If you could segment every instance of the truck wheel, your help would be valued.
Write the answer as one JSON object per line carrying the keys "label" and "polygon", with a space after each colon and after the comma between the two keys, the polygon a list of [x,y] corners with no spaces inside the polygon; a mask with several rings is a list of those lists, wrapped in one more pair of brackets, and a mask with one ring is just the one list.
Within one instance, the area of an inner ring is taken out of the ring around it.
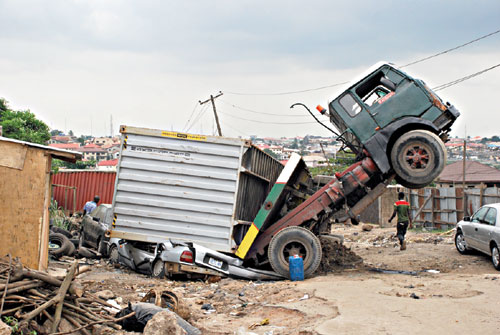
{"label": "truck wheel", "polygon": [[320,264],[322,255],[321,245],[319,239],[310,231],[302,227],[297,227],[288,227],[278,232],[272,239],[269,245],[268,252],[268,256],[271,266],[275,272],[285,277],[289,278],[289,265],[288,261],[289,257],[296,254],[302,257],[304,265],[304,277],[310,277],[316,271]]}
{"label": "truck wheel", "polygon": [[391,162],[394,170],[397,176],[396,178],[399,183],[408,188],[421,188],[432,182],[442,171],[446,162],[446,150],[443,143],[439,137],[430,131],[422,130],[416,130],[406,133],[397,139],[391,151]]}

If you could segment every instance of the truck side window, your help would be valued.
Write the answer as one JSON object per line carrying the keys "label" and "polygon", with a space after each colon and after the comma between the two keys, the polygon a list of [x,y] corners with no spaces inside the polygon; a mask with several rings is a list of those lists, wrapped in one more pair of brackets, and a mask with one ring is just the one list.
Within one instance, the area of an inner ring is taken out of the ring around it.
{"label": "truck side window", "polygon": [[343,96],[339,101],[340,105],[346,110],[348,114],[352,117],[356,116],[362,109],[361,107],[352,96],[352,95],[348,93]]}
{"label": "truck side window", "polygon": [[393,95],[396,88],[395,84],[387,78],[385,77],[383,72],[379,71],[357,87],[356,93],[360,98],[366,105],[371,106],[375,104],[375,102],[382,103]]}

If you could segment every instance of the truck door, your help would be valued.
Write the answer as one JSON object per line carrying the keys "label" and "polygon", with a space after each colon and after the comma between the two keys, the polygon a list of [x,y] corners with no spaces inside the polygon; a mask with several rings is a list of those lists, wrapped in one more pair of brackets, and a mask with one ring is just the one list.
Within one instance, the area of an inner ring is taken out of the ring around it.
{"label": "truck door", "polygon": [[355,95],[348,91],[338,100],[338,102],[341,108],[335,108],[342,114],[342,118],[350,129],[360,140],[363,143],[371,137],[375,133],[377,126],[378,126],[373,118],[364,106]]}

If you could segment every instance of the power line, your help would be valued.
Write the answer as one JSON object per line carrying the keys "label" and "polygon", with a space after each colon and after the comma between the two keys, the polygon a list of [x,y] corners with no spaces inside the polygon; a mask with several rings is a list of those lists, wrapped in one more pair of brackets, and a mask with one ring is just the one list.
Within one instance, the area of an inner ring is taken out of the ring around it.
{"label": "power line", "polygon": [[250,137],[250,135],[243,132],[231,126],[226,122],[225,121],[221,121],[222,124],[227,127],[231,129],[244,136],[249,137]]}
{"label": "power line", "polygon": [[259,123],[264,124],[271,124],[282,125],[301,124],[314,124],[317,122],[273,122],[263,121],[251,119],[244,118],[232,115],[233,114],[226,113],[221,111],[220,113],[224,115],[226,115],[233,118],[251,122]]}
{"label": "power line", "polygon": [[457,84],[473,78],[498,67],[500,67],[500,63],[491,67],[472,74],[466,76],[452,81],[435,87],[433,89],[434,91],[438,91],[455,85]]}
{"label": "power line", "polygon": [[[343,85],[349,83],[349,81],[343,82],[314,88],[295,91],[284,92],[272,93],[257,93],[235,92],[225,91],[225,93],[234,95],[251,96],[276,96],[293,94],[314,91],[333,87]],[[439,56],[461,48],[474,43],[481,40],[496,34],[500,32],[500,29],[465,43],[430,56],[417,60],[399,67],[400,68],[407,67]]]}
{"label": "power line", "polygon": [[196,110],[198,106],[198,102],[196,102],[194,107],[185,125],[184,124],[183,130],[183,132],[185,128],[186,129],[190,121]]}
{"label": "power line", "polygon": [[308,117],[307,115],[291,114],[281,114],[273,113],[261,112],[246,108],[235,105],[227,102],[221,99],[218,99],[225,104],[230,106],[234,108],[249,112],[263,115],[267,115],[285,117]]}
{"label": "power line", "polygon": [[185,132],[188,132],[199,120],[206,111],[208,109],[208,105],[205,105],[200,111],[197,116],[193,121],[191,125]]}
{"label": "power line", "polygon": [[460,45],[446,50],[430,56],[417,60],[399,67],[399,68],[403,68],[412,65],[425,61],[430,59],[450,52],[461,48],[493,35],[494,35],[500,32],[500,30],[498,30],[480,37]]}
{"label": "power line", "polygon": [[349,83],[348,81],[344,82],[343,82],[324,86],[315,88],[307,89],[302,90],[285,92],[271,93],[253,93],[235,92],[225,91],[225,93],[234,95],[253,96],[276,96],[294,94],[307,92],[319,90],[333,87],[343,85]]}

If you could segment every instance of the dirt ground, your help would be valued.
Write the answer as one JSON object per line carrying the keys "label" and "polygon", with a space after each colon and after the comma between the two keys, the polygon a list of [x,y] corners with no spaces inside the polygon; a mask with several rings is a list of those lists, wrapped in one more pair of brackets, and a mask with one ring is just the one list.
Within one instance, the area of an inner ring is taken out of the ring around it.
{"label": "dirt ground", "polygon": [[[116,268],[103,261],[95,263],[92,271],[81,275],[80,281],[86,289],[92,292],[108,289],[122,299],[122,304],[137,301],[152,288],[170,290],[178,295],[191,323],[202,330],[203,334],[429,334],[467,333],[482,334],[498,334],[500,330],[500,319],[497,314],[500,304],[500,273],[493,268],[489,257],[476,253],[464,256],[457,252],[453,243],[453,235],[443,236],[433,233],[419,233],[410,231],[407,236],[408,244],[407,250],[400,252],[394,233],[396,229],[376,228],[366,233],[360,226],[347,227],[336,226],[333,233],[345,235],[344,245],[347,249],[329,249],[331,253],[337,253],[337,260],[315,277],[299,282],[282,281],[276,282],[256,282],[224,278],[217,282],[160,280],[134,273],[122,267]],[[383,273],[380,269],[391,270],[395,272]]]}

